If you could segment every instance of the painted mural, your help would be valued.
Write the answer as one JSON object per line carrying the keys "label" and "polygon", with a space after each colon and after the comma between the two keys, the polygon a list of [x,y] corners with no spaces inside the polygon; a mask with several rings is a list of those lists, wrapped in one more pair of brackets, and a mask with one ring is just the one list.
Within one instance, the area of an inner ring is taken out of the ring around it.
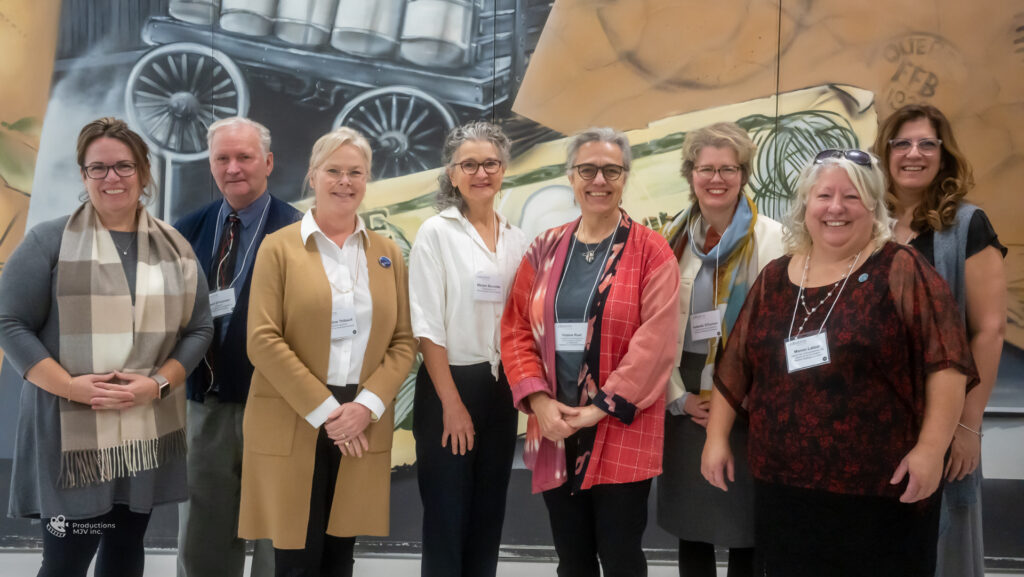
{"label": "painted mural", "polygon": [[[80,126],[104,114],[126,118],[151,144],[159,189],[150,211],[170,221],[219,196],[207,166],[205,128],[217,118],[244,114],[271,128],[275,158],[270,191],[303,209],[310,203],[301,184],[312,142],[331,128],[346,124],[368,135],[374,149],[374,168],[363,211],[368,226],[393,238],[407,254],[421,222],[432,215],[443,137],[452,126],[478,118],[500,123],[513,140],[513,158],[498,208],[531,237],[578,215],[564,171],[566,135],[593,123],[628,130],[635,160],[625,195],[625,207],[635,219],[658,229],[687,208],[689,191],[679,172],[679,149],[688,131],[719,120],[734,120],[750,132],[759,149],[748,191],[763,213],[776,217],[785,213],[799,170],[822,148],[869,147],[880,119],[907,101],[935,103],[949,115],[979,181],[970,199],[985,208],[1003,242],[1009,246],[1010,313],[1006,347],[986,432],[986,503],[1021,490],[1024,464],[1015,448],[1024,442],[1024,233],[1015,221],[1022,206],[1017,193],[1024,178],[1024,0],[866,0],[856,3],[831,0],[353,0],[0,0],[0,45],[6,57],[0,73],[0,267],[27,226],[73,211],[82,188],[72,146]],[[411,373],[396,400],[395,501],[417,508],[411,418],[414,379]],[[534,518],[510,519],[505,538],[513,549],[549,545],[542,513]],[[1024,561],[1024,541],[1000,534],[1024,534],[1024,513],[996,522],[993,555]],[[418,540],[416,514],[393,525],[392,545]],[[524,510],[539,507],[514,475],[509,500]],[[650,549],[667,551],[675,544],[653,527],[647,538]],[[3,422],[12,424],[16,403],[5,403]],[[8,389],[14,378],[7,369],[0,379]]]}

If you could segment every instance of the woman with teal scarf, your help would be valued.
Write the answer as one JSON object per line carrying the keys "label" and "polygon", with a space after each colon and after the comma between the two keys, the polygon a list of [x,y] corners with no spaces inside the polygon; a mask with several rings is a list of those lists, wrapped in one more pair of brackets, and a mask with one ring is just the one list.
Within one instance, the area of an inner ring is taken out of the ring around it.
{"label": "woman with teal scarf", "polygon": [[689,182],[691,206],[668,225],[666,232],[681,267],[679,341],[682,352],[678,371],[674,371],[667,392],[663,475],[658,480],[658,524],[679,539],[679,576],[716,576],[714,546],[729,548],[729,577],[754,575],[753,485],[746,463],[746,429],[734,427],[730,440],[736,460],[735,481],[725,493],[709,485],[700,472],[701,454],[705,440],[715,358],[724,345],[751,286],[763,266],[783,254],[782,225],[758,213],[755,204],[742,191],[750,178],[752,161],[756,148],[745,131],[734,123],[722,122],[688,133],[682,148],[682,176]]}

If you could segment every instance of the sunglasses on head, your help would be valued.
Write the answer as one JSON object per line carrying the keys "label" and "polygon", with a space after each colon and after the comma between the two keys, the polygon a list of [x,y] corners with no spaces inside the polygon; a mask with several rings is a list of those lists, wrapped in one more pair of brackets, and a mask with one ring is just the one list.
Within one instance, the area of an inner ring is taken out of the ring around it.
{"label": "sunglasses on head", "polygon": [[814,164],[820,164],[827,159],[837,158],[840,159],[844,158],[858,165],[865,166],[872,166],[871,156],[867,152],[857,149],[826,149],[817,154],[814,160]]}

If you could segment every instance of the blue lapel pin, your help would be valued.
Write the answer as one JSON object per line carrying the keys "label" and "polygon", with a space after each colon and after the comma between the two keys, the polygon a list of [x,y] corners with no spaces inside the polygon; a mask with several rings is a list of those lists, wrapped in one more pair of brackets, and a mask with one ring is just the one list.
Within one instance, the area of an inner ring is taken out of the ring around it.
{"label": "blue lapel pin", "polygon": [[867,273],[863,273],[858,277],[858,281],[861,283],[865,282],[868,278],[868,274]]}
{"label": "blue lapel pin", "polygon": [[378,261],[381,266],[386,269],[391,267],[392,263],[392,262],[389,258],[385,256],[381,256]]}

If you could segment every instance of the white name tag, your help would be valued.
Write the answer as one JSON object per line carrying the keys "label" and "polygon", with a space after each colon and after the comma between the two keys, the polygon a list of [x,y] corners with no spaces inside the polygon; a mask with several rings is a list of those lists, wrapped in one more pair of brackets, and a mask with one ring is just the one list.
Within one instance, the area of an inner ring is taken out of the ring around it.
{"label": "white name tag", "polygon": [[556,350],[566,352],[581,352],[585,350],[586,341],[588,326],[588,322],[561,322],[555,324],[556,332]]}
{"label": "white name tag", "polygon": [[209,295],[209,301],[212,318],[218,318],[232,313],[236,303],[234,290],[233,287],[212,292]]}
{"label": "white name tag", "polygon": [[691,338],[695,341],[699,341],[717,337],[721,337],[721,320],[719,310],[710,311],[691,315],[689,319],[691,330]]}
{"label": "white name tag", "polygon": [[788,371],[793,372],[830,363],[830,355],[827,340],[827,333],[823,332],[788,338],[785,342],[786,355]]}
{"label": "white name tag", "polygon": [[503,289],[501,279],[498,274],[492,274],[481,272],[476,272],[474,279],[474,300],[488,302],[502,302],[503,298]]}
{"label": "white name tag", "polygon": [[354,307],[343,307],[332,310],[331,325],[331,340],[350,338],[357,335],[356,313]]}

